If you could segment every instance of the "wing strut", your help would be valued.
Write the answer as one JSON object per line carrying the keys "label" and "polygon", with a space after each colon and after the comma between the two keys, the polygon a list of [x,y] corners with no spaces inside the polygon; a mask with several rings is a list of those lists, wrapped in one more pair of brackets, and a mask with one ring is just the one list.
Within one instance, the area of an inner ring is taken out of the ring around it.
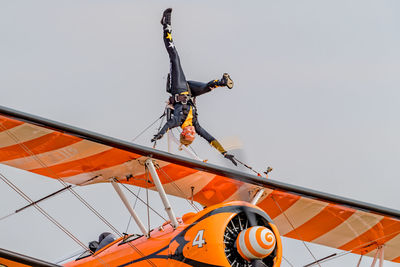
{"label": "wing strut", "polygon": [[117,183],[113,180],[112,181],[112,185],[124,204],[133,218],[140,229],[144,236],[149,237],[149,233],[147,231],[145,227],[136,213],[130,205],[125,195],[122,191]]}
{"label": "wing strut", "polygon": [[375,265],[379,257],[379,267],[383,267],[384,251],[384,246],[379,246],[377,249],[376,253],[375,254],[374,259],[371,265],[371,267],[375,267]]}
{"label": "wing strut", "polygon": [[253,199],[252,198],[251,204],[256,205],[263,194],[264,193],[264,189],[259,189],[261,190],[258,190],[256,194]]}
{"label": "wing strut", "polygon": [[168,215],[172,225],[175,230],[179,225],[168,199],[155,168],[151,158],[148,158],[145,163],[148,168],[153,179],[155,185],[162,201],[166,211]]}

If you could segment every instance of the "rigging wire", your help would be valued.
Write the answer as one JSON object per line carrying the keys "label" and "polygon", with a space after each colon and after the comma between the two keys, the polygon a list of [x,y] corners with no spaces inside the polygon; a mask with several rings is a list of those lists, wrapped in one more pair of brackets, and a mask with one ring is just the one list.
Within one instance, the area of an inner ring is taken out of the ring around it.
{"label": "rigging wire", "polygon": [[9,214],[2,217],[0,217],[0,221],[18,213],[24,210],[24,209],[32,207],[33,205],[37,203],[48,199],[53,197],[58,194],[61,193],[70,187],[76,187],[76,185],[74,186],[70,185],[67,187],[65,187],[42,198],[20,208]]}
{"label": "rigging wire", "polygon": [[282,255],[282,257],[291,267],[295,267],[294,266],[287,258]]}
{"label": "rigging wire", "polygon": [[[132,219],[132,217],[130,214],[129,219],[125,232],[126,234],[128,231],[129,226]],[[136,206],[138,198],[136,198],[134,204],[132,208],[134,210]],[[138,191],[137,194],[138,196],[141,190],[141,187],[138,187]]]}
{"label": "rigging wire", "polygon": [[[90,251],[90,249],[84,244],[75,236],[62,225],[55,219],[37,204],[19,188],[9,180],[1,173],[0,174],[0,179],[29,203],[30,203],[44,216],[51,222],[67,235],[75,242],[84,249],[88,251]],[[102,265],[107,266],[101,258],[93,255],[95,259],[99,261]]]}
{"label": "rigging wire", "polygon": [[166,177],[170,180],[172,184],[178,192],[178,193],[182,193],[181,194],[186,201],[190,204],[195,211],[199,212],[200,210],[197,206],[191,203],[191,202],[185,194],[180,188],[172,179],[158,164],[155,164],[156,168],[163,173],[165,177]]}
{"label": "rigging wire", "polygon": [[[394,236],[393,237],[399,234],[400,234],[400,230],[383,236],[382,236],[370,241],[362,243],[362,244],[352,248],[351,250],[345,251],[338,253],[334,256],[327,259],[320,260],[320,263],[327,262],[354,252],[355,251],[362,248],[367,247],[373,244],[382,239],[384,239],[390,236]],[[385,245],[383,244],[385,243],[381,244],[379,245]],[[361,256],[363,255],[362,253]],[[311,266],[313,265],[308,265]]]}
{"label": "rigging wire", "polygon": [[271,195],[271,197],[280,210],[281,212],[284,216],[290,225],[305,247],[316,262],[318,265],[318,266],[322,267],[321,266],[317,260],[315,256],[311,251],[310,249],[305,242],[306,241],[301,240],[300,236],[297,232],[294,226],[286,214],[282,209],[279,204],[275,199],[273,195]]}
{"label": "rigging wire", "polygon": [[[124,187],[124,188],[138,199],[144,204],[146,205],[146,202],[137,195],[132,191],[125,185],[118,180],[119,179],[114,178],[114,180]],[[159,213],[155,210],[149,205],[149,209],[151,210],[165,221],[167,221],[167,219],[165,218]]]}
{"label": "rigging wire", "polygon": [[238,159],[237,158],[235,155],[234,159],[239,163],[253,172],[258,176],[261,176],[261,174],[255,170],[250,166],[244,163]]}
{"label": "rigging wire", "polygon": [[[1,123],[0,126],[14,142],[20,146],[29,154],[44,168],[50,172],[53,176],[57,178],[56,180],[61,183],[64,187],[68,187],[67,183],[54,172],[35,154],[24,144],[19,140],[17,136],[16,136],[4,127]],[[68,190],[82,203],[90,210],[104,223],[114,231],[114,233],[121,237],[124,235],[121,233],[110,223],[94,208],[74,190],[69,187]],[[129,246],[133,248],[138,254],[144,257],[144,254],[134,245],[129,242]],[[150,259],[146,259],[147,262],[153,266],[156,266]]]}
{"label": "rigging wire", "polygon": [[[52,176],[57,178],[56,180],[60,183],[65,187],[68,187],[67,183],[65,182],[54,172],[35,154],[24,144],[18,139],[18,137],[13,134],[9,131],[5,129],[10,138],[11,138],[19,145],[29,154],[44,168],[49,171],[49,172]],[[74,190],[72,188],[68,188],[69,191],[82,203],[90,210],[102,221],[111,229],[117,234],[121,236],[122,236],[116,228],[112,225],[100,214],[85,200]]]}
{"label": "rigging wire", "polygon": [[163,114],[152,123],[141,132],[135,137],[132,140],[132,142],[136,140],[138,138],[145,132],[155,124],[155,123],[166,115],[165,111]]}

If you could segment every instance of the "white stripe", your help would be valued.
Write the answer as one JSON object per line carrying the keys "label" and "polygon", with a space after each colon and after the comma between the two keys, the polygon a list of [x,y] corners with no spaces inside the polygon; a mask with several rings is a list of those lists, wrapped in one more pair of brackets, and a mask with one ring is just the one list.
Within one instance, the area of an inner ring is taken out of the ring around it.
{"label": "white stripe", "polygon": [[[0,132],[0,148],[18,144],[17,142],[21,143],[24,142],[29,141],[53,132],[53,131],[45,128],[25,123],[24,124],[14,127],[5,131]],[[17,141],[13,139],[16,137]],[[11,135],[12,137],[9,136]]]}
{"label": "white stripe", "polygon": [[[136,160],[131,160],[121,164],[92,172],[83,173],[76,175],[68,177],[63,178],[64,181],[70,183],[80,185],[85,185],[102,182],[108,182],[111,178],[115,177],[122,181],[125,180],[127,175],[139,176],[145,173],[145,169],[143,163],[148,157],[141,157]],[[168,165],[168,163],[161,161],[157,161],[158,165],[161,167]],[[96,176],[98,176],[98,178],[94,180],[89,180]],[[135,179],[134,177],[130,179]]]}
{"label": "white stripe", "polygon": [[[240,182],[239,181],[239,186],[241,186],[236,190],[234,194],[233,194],[224,201],[224,202],[228,201],[232,201],[239,200],[249,202],[251,201],[251,197],[249,193],[249,192],[256,191],[254,190],[260,187]],[[233,182],[237,184],[238,184],[238,181],[230,180]]]}
{"label": "white stripe", "polygon": [[242,252],[247,258],[252,259],[257,258],[247,249],[244,238],[246,230],[245,230],[240,233],[238,239],[239,237],[239,245]]}
{"label": "white stripe", "polygon": [[[211,180],[215,178],[215,174],[208,173],[199,171],[199,172],[194,173],[176,181],[168,183],[164,183],[164,188],[167,194],[173,195],[179,197],[184,197],[190,199],[191,195],[191,187],[194,186],[193,193],[194,195],[203,189]],[[159,176],[163,178],[163,172],[159,172]],[[182,192],[183,192],[185,196],[182,196]],[[169,177],[172,179],[175,177]],[[178,191],[177,187],[180,189]]]}
{"label": "white stripe", "polygon": [[258,253],[266,256],[268,254],[268,250],[261,247],[258,243],[257,237],[256,235],[256,231],[260,228],[264,228],[266,227],[255,226],[257,227],[252,227],[249,229],[247,230],[250,230],[249,237],[250,243],[253,249]]}
{"label": "white stripe", "polygon": [[105,151],[112,149],[111,147],[89,141],[85,140],[80,141],[71,145],[47,152],[35,155],[2,162],[2,164],[8,165],[17,168],[27,170],[32,170],[42,168],[44,167],[43,164],[48,167],[81,159],[87,157],[92,156]]}
{"label": "white stripe", "polygon": [[[276,240],[275,236],[272,231],[267,228],[265,228],[261,233],[261,240],[264,244],[268,246],[272,246],[272,249],[269,249],[272,251],[274,249]],[[272,240],[270,241],[267,240],[267,236],[271,236],[270,235],[272,236]]]}
{"label": "white stripe", "polygon": [[273,221],[277,226],[281,235],[284,235],[288,233],[293,230],[292,225],[296,228],[300,226],[308,221],[321,212],[329,203],[314,200],[305,198],[302,197],[298,200],[290,207],[283,213],[276,217]]}
{"label": "white stripe", "polygon": [[[393,260],[400,256],[400,234],[399,234],[384,244],[384,259],[387,260]],[[366,254],[366,256],[374,257],[376,252],[376,249]],[[379,243],[379,239],[377,242]]]}
{"label": "white stripe", "polygon": [[384,258],[387,260],[393,260],[399,257],[400,255],[400,234],[397,234],[394,238],[385,243],[384,248]]}
{"label": "white stripe", "polygon": [[357,211],[342,223],[330,231],[323,235],[313,240],[312,242],[336,248],[340,247],[345,244],[351,241],[370,229],[380,221],[384,217],[377,215],[361,211]]}

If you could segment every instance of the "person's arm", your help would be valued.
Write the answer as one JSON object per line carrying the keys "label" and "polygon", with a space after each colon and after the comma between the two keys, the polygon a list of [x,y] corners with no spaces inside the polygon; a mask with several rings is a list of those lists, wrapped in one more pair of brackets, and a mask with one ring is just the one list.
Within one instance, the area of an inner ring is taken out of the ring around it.
{"label": "person's arm", "polygon": [[195,123],[195,129],[197,134],[198,134],[205,139],[216,149],[226,158],[230,160],[236,167],[238,165],[234,159],[234,157],[232,154],[228,154],[227,152],[219,142],[203,128],[198,124],[200,123]]}
{"label": "person's arm", "polygon": [[165,133],[170,129],[175,128],[173,127],[177,127],[180,125],[179,118],[180,117],[174,116],[172,118],[167,121],[159,132],[155,135],[154,136],[151,140],[151,142],[153,142],[162,138]]}

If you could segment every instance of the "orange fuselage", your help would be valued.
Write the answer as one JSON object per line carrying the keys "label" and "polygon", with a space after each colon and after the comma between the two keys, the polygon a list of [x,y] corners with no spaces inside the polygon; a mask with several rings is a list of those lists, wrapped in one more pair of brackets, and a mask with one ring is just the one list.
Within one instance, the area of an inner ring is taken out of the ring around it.
{"label": "orange fuselage", "polygon": [[[246,202],[235,201],[235,202],[224,203],[207,208],[196,214],[194,213],[185,214],[180,222],[179,226],[174,230],[170,223],[165,223],[162,227],[152,230],[148,239],[144,236],[138,237],[127,242],[126,238],[119,238],[112,243],[91,255],[65,264],[65,266],[231,266],[226,254],[226,242],[224,238],[228,224],[233,218],[244,210],[266,215],[264,211],[257,207]],[[276,227],[270,222],[268,222],[277,239],[276,251],[272,257],[273,267],[276,267],[280,265],[282,253],[280,237]]]}

